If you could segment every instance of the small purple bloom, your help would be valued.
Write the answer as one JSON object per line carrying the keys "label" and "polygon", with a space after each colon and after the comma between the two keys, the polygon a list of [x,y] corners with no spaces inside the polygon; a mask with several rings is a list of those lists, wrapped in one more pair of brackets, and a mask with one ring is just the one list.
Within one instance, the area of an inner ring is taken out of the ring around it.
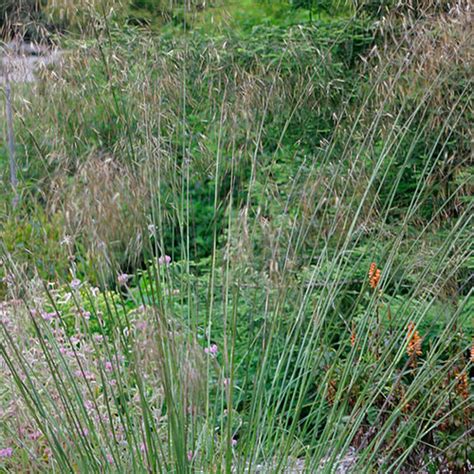
{"label": "small purple bloom", "polygon": [[125,285],[129,279],[129,275],[124,273],[118,275],[117,280],[120,285]]}
{"label": "small purple bloom", "polygon": [[147,326],[147,322],[145,321],[138,321],[136,324],[136,329],[140,331],[142,331],[146,330]]}
{"label": "small purple bloom", "polygon": [[3,324],[8,327],[12,322],[8,317],[4,316],[2,317],[0,317],[0,323]]}
{"label": "small purple bloom", "polygon": [[76,370],[74,374],[75,374],[75,376],[79,378],[84,377],[87,381],[91,381],[95,380],[95,375],[92,373],[88,371],[84,371],[84,373],[83,374],[81,370]]}
{"label": "small purple bloom", "polygon": [[56,318],[57,316],[58,315],[54,312],[41,312],[41,317],[46,321],[50,321]]}
{"label": "small purple bloom", "polygon": [[213,344],[209,347],[204,349],[204,351],[205,353],[210,355],[213,357],[217,356],[218,348],[216,344]]}
{"label": "small purple bloom", "polygon": [[41,436],[42,435],[41,431],[35,431],[29,435],[29,439],[34,441],[38,440]]}
{"label": "small purple bloom", "polygon": [[167,255],[165,255],[160,257],[159,256],[158,263],[160,265],[164,265],[162,264],[169,265],[171,261],[171,257]]}
{"label": "small purple bloom", "polygon": [[83,309],[81,309],[80,312],[81,315],[84,319],[89,320],[91,315],[91,313],[90,312]]}
{"label": "small purple bloom", "polygon": [[104,365],[105,366],[105,370],[109,372],[111,372],[113,370],[113,366],[111,362],[110,361],[106,361]]}
{"label": "small purple bloom", "polygon": [[188,461],[191,462],[193,459],[194,455],[193,451],[189,450],[191,451],[188,451],[187,456]]}
{"label": "small purple bloom", "polygon": [[79,279],[76,278],[71,281],[70,285],[73,290],[78,290],[80,287],[82,283]]}
{"label": "small purple bloom", "polygon": [[233,438],[231,442],[231,444],[234,448],[237,444],[237,440]]}
{"label": "small purple bloom", "polygon": [[13,448],[9,447],[7,448],[0,449],[0,458],[8,458],[12,457],[13,452]]}
{"label": "small purple bloom", "polygon": [[94,406],[93,402],[89,400],[85,400],[84,405],[87,410],[92,410]]}

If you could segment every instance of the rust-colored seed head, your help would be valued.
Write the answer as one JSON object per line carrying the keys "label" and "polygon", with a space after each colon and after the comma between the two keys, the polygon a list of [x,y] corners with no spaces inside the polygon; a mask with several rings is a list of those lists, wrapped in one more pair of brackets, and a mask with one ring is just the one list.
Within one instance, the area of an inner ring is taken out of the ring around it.
{"label": "rust-colored seed head", "polygon": [[353,347],[355,346],[356,336],[354,329],[351,334],[350,340],[352,348]]}
{"label": "rust-colored seed head", "polygon": [[402,405],[402,412],[405,414],[410,413],[412,407],[411,406],[409,402],[404,402]]}
{"label": "rust-colored seed head", "polygon": [[410,322],[408,326],[408,332],[407,336],[408,342],[407,349],[407,353],[410,357],[414,357],[422,355],[421,338],[418,331],[415,330],[415,326],[413,322]]}
{"label": "rust-colored seed head", "polygon": [[370,280],[374,275],[377,268],[377,267],[375,262],[372,262],[370,266],[368,275]]}
{"label": "rust-colored seed head", "polygon": [[352,324],[350,340],[351,346],[353,347],[355,346],[356,338],[356,331],[354,321]]}
{"label": "rust-colored seed head", "polygon": [[376,288],[379,282],[381,275],[381,270],[377,268],[377,267],[376,263],[372,262],[370,266],[368,275],[369,277],[369,283],[372,289]]}
{"label": "rust-colored seed head", "polygon": [[473,340],[470,351],[470,359],[471,363],[474,363],[474,338]]}

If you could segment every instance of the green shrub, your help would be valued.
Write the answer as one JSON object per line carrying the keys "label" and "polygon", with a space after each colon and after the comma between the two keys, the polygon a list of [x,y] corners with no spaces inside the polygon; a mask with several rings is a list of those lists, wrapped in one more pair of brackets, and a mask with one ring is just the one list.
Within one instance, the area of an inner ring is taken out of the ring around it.
{"label": "green shrub", "polygon": [[0,233],[0,238],[5,249],[11,256],[17,265],[24,270],[27,275],[33,276],[36,271],[43,278],[47,280],[53,280],[65,278],[68,274],[70,263],[69,249],[62,242],[65,237],[63,216],[59,213],[48,215],[38,207],[33,214],[25,214],[28,210],[22,209],[17,213],[2,221]]}

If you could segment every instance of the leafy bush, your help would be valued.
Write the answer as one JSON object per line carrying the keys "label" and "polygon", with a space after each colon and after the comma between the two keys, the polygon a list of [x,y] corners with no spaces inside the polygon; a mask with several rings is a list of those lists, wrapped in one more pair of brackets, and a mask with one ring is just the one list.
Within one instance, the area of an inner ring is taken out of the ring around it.
{"label": "leafy bush", "polygon": [[61,243],[64,239],[63,230],[64,226],[62,214],[47,215],[38,207],[33,216],[25,216],[24,211],[12,216],[6,220],[2,220],[2,228],[0,232],[0,237],[4,248],[21,268],[31,275],[35,270],[45,279],[65,278],[68,274],[69,264],[69,256],[67,247]]}

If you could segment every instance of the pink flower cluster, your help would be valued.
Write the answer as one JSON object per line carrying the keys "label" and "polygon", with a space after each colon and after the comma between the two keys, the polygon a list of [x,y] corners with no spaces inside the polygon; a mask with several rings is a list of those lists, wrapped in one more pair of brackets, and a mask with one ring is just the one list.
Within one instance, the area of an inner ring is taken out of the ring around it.
{"label": "pink flower cluster", "polygon": [[[83,438],[90,438],[94,433],[94,444],[97,439],[105,445],[105,439],[116,437],[117,446],[127,446],[127,428],[120,417],[110,417],[106,396],[113,400],[118,382],[133,373],[121,349],[114,344],[115,332],[97,334],[93,332],[93,327],[87,323],[87,319],[100,319],[100,306],[82,304],[86,295],[82,294],[85,283],[70,281],[67,289],[62,286],[58,291],[58,298],[51,306],[49,299],[37,297],[32,303],[38,309],[32,312],[35,322],[39,320],[48,336],[48,350],[58,355],[58,369],[63,376],[66,389],[72,387],[80,393],[86,418],[71,440],[71,446],[79,446]],[[0,302],[0,322],[5,318],[12,327],[11,334],[25,363],[34,367],[37,385],[54,403],[48,416],[60,425],[63,421],[63,412],[60,408],[61,393],[52,380],[48,359],[43,350],[42,340],[33,333],[25,321],[31,323],[28,318],[9,318],[10,310],[4,312]],[[156,397],[160,393],[161,383],[154,375],[156,351],[155,329],[150,309],[144,307],[129,313],[133,327],[144,329],[131,331],[130,338],[135,337],[137,359],[143,374],[143,381],[150,396]],[[20,445],[22,457],[27,452],[35,453],[40,470],[49,472],[52,460],[49,444],[49,432],[43,432],[29,419],[24,425],[20,422],[23,431],[18,435],[20,443],[0,435],[0,466],[10,467],[10,458],[20,455]],[[7,424],[7,433],[15,433],[17,421],[28,417],[28,408],[18,392],[12,390],[12,394],[8,393],[12,405],[15,409],[15,415],[6,417],[0,408],[1,421]],[[104,462],[119,463],[122,456],[121,452],[106,452],[102,454]],[[0,360],[0,380],[9,380],[10,374]],[[206,351],[211,358],[218,354],[217,344],[210,344]],[[129,401],[131,407],[141,407],[141,400],[138,395]],[[162,423],[162,415],[158,411],[152,415],[156,424]],[[171,264],[171,258],[164,255],[160,262],[164,265]],[[90,431],[101,422],[107,430]],[[121,279],[124,284],[130,284],[128,276]],[[64,327],[60,322],[73,324]],[[50,430],[56,429],[53,422]],[[198,351],[205,350],[201,345]]]}
{"label": "pink flower cluster", "polygon": [[46,321],[50,321],[56,318],[57,318],[57,313],[53,312],[41,312],[41,317]]}
{"label": "pink flower cluster", "polygon": [[33,441],[34,441],[38,440],[41,436],[42,435],[41,431],[38,431],[38,430],[31,433],[29,435],[29,439]]}
{"label": "pink flower cluster", "polygon": [[171,257],[167,255],[165,255],[158,258],[158,264],[161,265],[169,265],[171,262]]}
{"label": "pink flower cluster", "polygon": [[212,344],[210,347],[206,347],[204,350],[205,353],[213,357],[215,357],[216,356],[218,352],[218,348],[216,344]]}

